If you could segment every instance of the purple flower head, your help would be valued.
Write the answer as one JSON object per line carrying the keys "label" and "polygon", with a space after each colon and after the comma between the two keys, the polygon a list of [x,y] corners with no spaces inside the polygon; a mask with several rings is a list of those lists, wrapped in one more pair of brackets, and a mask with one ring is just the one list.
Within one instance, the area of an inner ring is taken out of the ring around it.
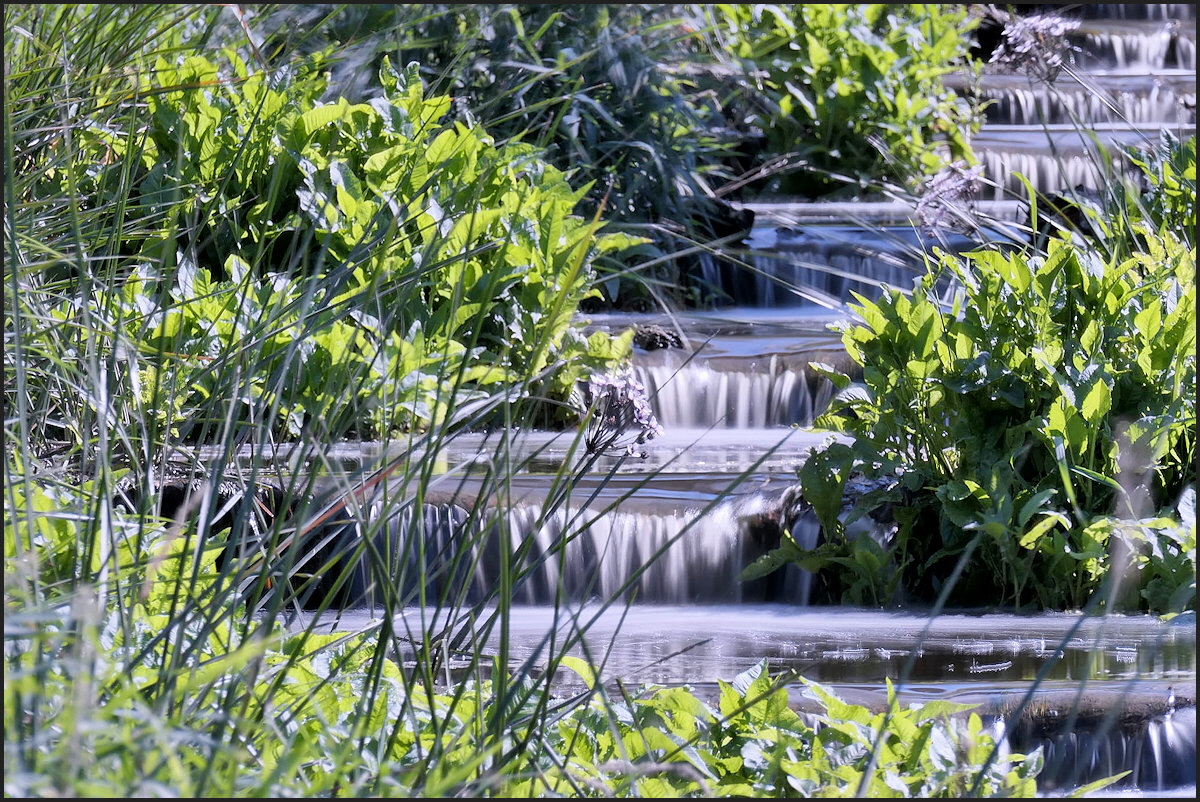
{"label": "purple flower head", "polygon": [[581,383],[576,400],[584,413],[586,426],[584,442],[589,453],[602,453],[632,455],[637,453],[636,447],[662,434],[663,430],[651,408],[643,385],[627,373],[619,375],[594,375],[585,383]]}
{"label": "purple flower head", "polygon": [[1078,21],[1051,15],[1015,15],[990,7],[994,18],[1004,23],[1001,42],[993,52],[989,62],[1012,70],[1023,69],[1031,75],[1052,84],[1064,64],[1066,56],[1078,49],[1071,44],[1066,35],[1080,26]]}
{"label": "purple flower head", "polygon": [[924,183],[924,190],[916,208],[917,216],[926,229],[936,229],[944,226],[955,228],[962,218],[961,206],[975,199],[984,169],[979,165],[968,167],[964,161],[957,161],[942,168],[939,172]]}

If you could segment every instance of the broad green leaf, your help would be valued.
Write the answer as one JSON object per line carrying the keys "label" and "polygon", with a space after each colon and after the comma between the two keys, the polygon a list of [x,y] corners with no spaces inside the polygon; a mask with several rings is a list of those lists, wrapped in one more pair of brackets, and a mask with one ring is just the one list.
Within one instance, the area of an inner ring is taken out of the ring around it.
{"label": "broad green leaf", "polygon": [[1061,513],[1051,511],[1043,513],[1044,517],[1023,533],[1018,542],[1019,547],[1027,549],[1035,548],[1042,537],[1056,525],[1061,525],[1065,531],[1070,528],[1070,521]]}
{"label": "broad green leaf", "polygon": [[570,655],[562,655],[559,659],[560,665],[569,669],[579,675],[583,680],[587,687],[593,689],[597,687],[598,679],[592,666],[585,659]]}
{"label": "broad green leaf", "polygon": [[302,149],[308,144],[315,132],[326,127],[332,123],[348,119],[350,114],[350,106],[343,98],[339,101],[315,107],[301,114],[294,123],[297,148]]}
{"label": "broad green leaf", "polygon": [[1100,374],[1096,374],[1083,389],[1083,397],[1078,409],[1085,420],[1090,424],[1096,425],[1107,416],[1111,408],[1112,401],[1111,388],[1107,376]]}
{"label": "broad green leaf", "polygon": [[840,391],[844,390],[849,386],[851,379],[845,374],[827,363],[821,362],[809,362],[808,365],[810,369],[829,380],[834,386],[836,390]]}

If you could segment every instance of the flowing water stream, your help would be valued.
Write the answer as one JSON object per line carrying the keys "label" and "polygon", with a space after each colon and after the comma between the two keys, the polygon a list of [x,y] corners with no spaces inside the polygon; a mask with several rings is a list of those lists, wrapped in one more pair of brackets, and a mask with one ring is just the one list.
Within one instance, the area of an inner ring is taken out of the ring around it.
{"label": "flowing water stream", "polygon": [[[981,241],[1013,236],[1022,213],[1020,172],[1044,194],[1096,183],[1096,164],[1076,123],[1084,119],[1102,142],[1153,142],[1160,130],[1195,131],[1195,13],[1192,5],[1088,6],[1075,37],[1085,91],[1063,76],[1052,93],[1021,76],[986,74],[980,91],[995,102],[977,143],[994,196],[982,196],[974,207],[991,221],[973,234],[931,239],[913,226],[911,210],[900,204],[756,204],[756,224],[742,251],[743,266],[708,264],[705,280],[726,291],[733,303],[714,312],[591,315],[595,327],[653,326],[675,333],[684,346],[636,351],[633,367],[666,431],[630,456],[602,458],[581,474],[574,432],[462,437],[423,455],[442,471],[423,503],[394,516],[378,533],[398,555],[417,537],[424,543],[422,566],[401,560],[392,579],[433,574],[422,590],[434,596],[452,586],[465,589],[464,600],[484,599],[499,577],[502,538],[527,572],[505,631],[517,665],[535,672],[551,643],[575,642],[569,651],[596,659],[604,679],[710,688],[766,658],[772,671],[790,670],[835,688],[849,700],[881,705],[885,678],[894,682],[908,702],[944,698],[977,703],[1018,751],[1042,744],[1049,759],[1041,790],[1048,794],[1129,768],[1133,773],[1122,787],[1138,795],[1191,795],[1195,785],[1195,615],[1165,623],[1147,616],[1015,615],[966,611],[872,610],[811,605],[811,576],[795,567],[753,582],[739,581],[741,568],[776,544],[785,525],[804,546],[820,536],[814,521],[787,518],[786,496],[809,449],[827,439],[810,425],[831,399],[832,385],[809,367],[811,361],[852,369],[832,323],[846,319],[851,292],[874,296],[882,283],[909,288],[932,247],[964,250]],[[473,507],[500,446],[521,470],[505,481],[504,526],[469,538]],[[352,608],[330,619],[333,629],[365,627],[375,614],[372,578],[364,569],[354,582]],[[326,454],[327,463],[352,474],[395,458],[387,446],[356,445]],[[444,612],[413,604],[397,620],[402,632],[445,628]],[[437,556],[476,549],[469,569],[439,575]],[[574,476],[568,500],[550,505],[566,476]],[[457,621],[460,640],[475,638],[465,619]],[[476,606],[471,615],[484,619],[492,608]],[[796,686],[795,705],[806,702]]]}

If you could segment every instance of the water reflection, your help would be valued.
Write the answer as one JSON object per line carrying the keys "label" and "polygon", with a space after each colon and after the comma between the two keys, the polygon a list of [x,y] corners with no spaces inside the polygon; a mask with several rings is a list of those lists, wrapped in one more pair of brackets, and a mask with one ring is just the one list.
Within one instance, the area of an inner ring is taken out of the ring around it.
{"label": "water reflection", "polygon": [[[511,609],[506,625],[513,665],[532,671],[545,663],[544,643],[552,633],[560,644],[578,640],[568,651],[602,664],[601,677],[633,684],[693,684],[729,680],[765,657],[773,673],[793,672],[822,683],[938,683],[956,686],[993,687],[1006,682],[1162,680],[1175,683],[1181,694],[1190,694],[1194,685],[1196,645],[1194,625],[1171,625],[1151,616],[1082,617],[1068,613],[1046,613],[1027,616],[956,614],[928,618],[915,612],[892,613],[850,608],[800,608],[788,605],[637,605],[628,608],[521,606]],[[398,630],[418,635],[426,627],[443,627],[447,617],[428,610],[408,609],[397,617]],[[485,609],[477,615],[469,640],[494,650],[497,638],[486,623],[493,611]],[[368,625],[378,611],[359,610],[340,614],[339,629]]]}

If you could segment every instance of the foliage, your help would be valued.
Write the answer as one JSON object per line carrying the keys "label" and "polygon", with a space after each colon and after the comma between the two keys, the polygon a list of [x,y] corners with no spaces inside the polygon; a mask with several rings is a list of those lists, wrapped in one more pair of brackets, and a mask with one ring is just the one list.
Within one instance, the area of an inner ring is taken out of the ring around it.
{"label": "foliage", "polygon": [[887,710],[879,713],[845,702],[816,682],[802,680],[808,695],[823,712],[802,716],[789,706],[788,692],[768,676],[764,661],[729,682],[718,680],[719,698],[716,710],[686,688],[649,688],[636,695],[593,704],[560,722],[553,743],[571,745],[564,768],[517,786],[522,795],[537,796],[581,785],[593,795],[670,797],[721,796],[756,797],[868,796],[931,797],[1026,795],[1034,791],[1041,753],[1028,756],[1008,755],[996,760],[995,743],[977,715],[962,716],[971,706],[938,702],[901,709],[889,684]]}
{"label": "foliage", "polygon": [[[426,81],[455,100],[449,112],[459,123],[483,123],[499,143],[522,141],[536,146],[550,164],[567,173],[575,184],[586,188],[580,206],[585,215],[600,212],[614,229],[633,228],[651,240],[621,252],[618,258],[596,260],[609,280],[599,285],[604,303],[627,306],[678,297],[679,267],[671,264],[670,254],[682,247],[724,235],[735,223],[730,208],[715,197],[716,187],[732,178],[726,165],[736,147],[710,92],[679,66],[684,58],[705,58],[685,6],[622,4],[462,4],[389,5],[363,4],[343,7],[335,12],[287,5],[257,18],[253,24],[267,35],[266,49],[324,51],[330,36],[355,48],[344,65],[332,64],[334,75],[366,97],[380,89],[360,78],[386,57],[419,63]],[[296,25],[325,13],[326,26]]]}
{"label": "foliage", "polygon": [[[843,342],[864,373],[861,386],[831,373],[844,389],[820,424],[853,435],[853,444],[837,443],[813,454],[800,471],[801,483],[824,528],[827,540],[812,554],[785,543],[786,555],[810,567],[837,566],[848,601],[881,605],[898,599],[976,606],[982,598],[1018,608],[1033,601],[1039,609],[1079,608],[1088,604],[1171,613],[1195,607],[1195,527],[1191,501],[1195,483],[1195,250],[1169,230],[1136,221],[1121,242],[1109,239],[1109,251],[1056,236],[1043,256],[983,249],[957,257],[945,255],[909,296],[890,288],[877,302],[858,298],[859,321],[843,328]],[[856,473],[877,484],[844,511],[846,484]],[[848,535],[852,521],[892,520],[889,534]],[[1194,198],[1194,154],[1187,174]],[[954,300],[943,301],[948,278]]]}
{"label": "foliage", "polygon": [[[357,31],[373,62],[391,54],[420,63],[426,79],[456,100],[454,113],[461,122],[482,121],[499,141],[521,140],[537,145],[557,168],[571,172],[581,185],[589,185],[588,212],[602,208],[611,221],[653,221],[664,217],[684,223],[688,210],[683,201],[701,204],[710,192],[705,175],[717,169],[722,147],[711,133],[713,111],[672,68],[695,42],[676,6],[636,4],[432,4],[413,6],[366,4],[341,10],[334,31]],[[321,41],[296,42],[297,32],[289,22],[298,11],[284,8],[258,23],[279,46],[317,48]]]}
{"label": "foliage", "polygon": [[[979,126],[970,105],[940,84],[947,72],[969,70],[962,31],[970,22],[957,6],[740,6],[560,4],[364,5],[267,8],[249,23],[266,36],[261,53],[325,52],[332,40],[341,56],[330,61],[337,85],[367,97],[380,88],[363,80],[385,56],[420,63],[427,81],[455,99],[450,114],[462,122],[482,121],[499,142],[524,141],[538,145],[547,160],[590,188],[582,201],[588,213],[600,209],[613,226],[634,228],[650,240],[596,264],[608,280],[598,285],[604,304],[636,309],[720,303],[719,291],[699,280],[695,254],[717,248],[724,237],[744,235],[751,218],[721,200],[757,183],[742,173],[748,169],[757,173],[782,154],[807,160],[813,169],[782,178],[824,194],[845,184],[889,179],[914,186],[949,161],[970,159],[969,137]],[[727,69],[730,58],[746,68]]]}
{"label": "foliage", "polygon": [[[7,796],[482,796],[554,791],[599,795],[624,791],[766,795],[873,792],[906,795],[1029,794],[1039,758],[1001,755],[977,720],[950,706],[868,712],[806,683],[826,713],[803,720],[762,667],[723,687],[716,709],[680,687],[613,699],[595,681],[580,699],[558,699],[549,685],[559,666],[591,671],[559,653],[523,672],[477,645],[506,630],[520,570],[514,562],[489,591],[492,619],[450,593],[423,600],[456,622],[441,633],[397,632],[394,556],[373,552],[374,535],[439,487],[428,454],[460,426],[530,421],[530,401],[562,402],[594,369],[622,363],[631,335],[582,337],[571,313],[592,291],[597,260],[635,244],[576,211],[610,187],[582,185],[532,144],[482,128],[443,91],[427,91],[417,68],[379,59],[379,93],[370,98],[327,97],[327,53],[296,61],[255,38],[243,6],[5,6],[6,251],[5,256],[5,790]],[[639,139],[596,130],[617,118],[594,101],[602,84],[567,52],[595,32],[602,12],[530,9],[546,23],[530,33],[504,8],[530,58],[510,84],[461,82],[520,108],[528,74],[553,76],[538,113],[564,93],[580,114],[577,142],[610,148],[622,192],[637,194]],[[333,532],[360,526],[352,555],[379,578],[386,613],[362,632],[316,632],[330,600],[296,617],[293,590],[338,567],[304,539],[336,515]],[[1096,518],[1090,537],[1131,543],[1153,603],[1175,603],[1178,572],[1194,565],[1194,534],[1165,519]],[[388,436],[407,429],[402,458],[338,480],[334,504],[309,496],[311,476],[332,464],[324,446],[348,434]],[[255,498],[230,508],[223,485],[252,494],[263,464],[235,470],[238,453],[268,454],[283,438],[295,447],[283,489],[289,516],[268,514]],[[483,461],[473,525],[494,533],[510,477],[526,469],[501,447]],[[637,397],[617,392],[593,431],[594,444],[655,431]],[[160,491],[179,440],[214,444],[204,462],[181,450],[200,479],[177,511],[169,511]],[[647,69],[639,49],[613,46],[599,73],[629,63],[646,107],[671,80]],[[693,141],[687,115],[647,117],[674,146]],[[241,56],[213,46],[224,14],[251,40]],[[470,645],[464,680],[449,678],[451,643]],[[558,476],[554,495],[564,504],[576,477]],[[1184,437],[1164,451],[1163,463],[1186,456]],[[466,547],[452,556],[451,574],[472,559]],[[142,493],[136,504],[118,503],[130,485]],[[531,55],[557,35],[568,43]],[[389,490],[360,506],[370,486]]]}
{"label": "foliage", "polygon": [[[913,797],[1032,795],[1041,756],[995,755],[993,738],[964,706],[940,703],[901,709],[889,689],[889,710],[882,714],[844,703],[817,683],[805,683],[823,712],[806,720],[788,707],[787,692],[767,677],[764,663],[721,687],[718,710],[683,688],[651,688],[620,700],[608,699],[599,687],[574,699],[548,698],[542,682],[516,676],[503,684],[482,675],[457,687],[434,687],[393,661],[386,633],[287,633],[281,623],[256,623],[235,609],[172,593],[185,586],[192,562],[166,538],[159,544],[179,557],[134,566],[126,592],[132,604],[119,619],[98,606],[95,594],[82,587],[63,614],[40,622],[23,615],[12,621],[28,645],[5,664],[6,796],[45,796],[65,792],[85,796],[287,797],[624,795],[772,797],[879,794]],[[564,664],[595,680],[586,663],[565,657]],[[152,592],[133,602],[144,583]]]}
{"label": "foliage", "polygon": [[1129,154],[1135,165],[1139,167],[1148,185],[1139,195],[1135,208],[1142,212],[1153,229],[1177,232],[1184,242],[1194,247],[1197,215],[1196,202],[1196,136],[1190,136],[1181,141],[1165,130],[1157,146],[1141,150],[1131,148]]}
{"label": "foliage", "polygon": [[[95,104],[105,114],[82,120],[73,132],[70,161],[59,168],[30,164],[19,228],[35,225],[42,198],[66,198],[89,212],[76,244],[58,251],[94,254],[106,270],[92,281],[91,266],[60,271],[38,272],[26,256],[10,265],[27,319],[48,318],[63,327],[84,316],[129,358],[122,391],[162,429],[193,440],[212,438],[217,406],[231,395],[243,403],[238,419],[250,421],[260,404],[276,405],[276,434],[293,439],[316,424],[320,431],[375,436],[427,426],[444,418],[451,391],[469,400],[526,381],[524,392],[562,403],[588,370],[612,367],[628,354],[628,338],[583,337],[572,317],[582,299],[592,293],[594,259],[632,244],[626,235],[595,233],[599,225],[574,214],[582,194],[528,145],[496,145],[480,127],[444,123],[451,100],[425,96],[415,65],[397,72],[384,62],[386,96],[370,103],[318,102],[324,83],[314,65],[264,73],[230,54],[227,70],[200,54],[172,61],[159,57],[136,102],[123,84],[98,84]],[[29,339],[47,341],[61,335],[35,330]],[[566,417],[547,406],[551,421]],[[63,412],[66,420],[94,417]]]}
{"label": "foliage", "polygon": [[982,122],[973,104],[942,85],[942,78],[952,72],[976,69],[967,57],[971,19],[963,6],[918,4],[914,5],[716,4],[710,8],[719,48],[742,68],[752,89],[744,102],[752,121],[766,134],[768,154],[794,154],[804,168],[781,175],[773,188],[781,194],[820,197],[837,191],[857,193],[881,180],[912,189],[951,162],[974,162],[969,141]]}
{"label": "foliage", "polygon": [[15,641],[5,674],[6,796],[44,796],[68,793],[77,796],[254,796],[329,795],[340,784],[359,775],[370,751],[355,747],[361,725],[374,721],[373,738],[387,732],[383,715],[400,695],[397,665],[374,660],[377,689],[368,693],[372,650],[353,637],[286,636],[280,623],[260,625],[229,604],[229,593],[204,593],[195,571],[212,572],[215,553],[193,565],[188,545],[168,536],[163,526],[151,560],[120,563],[127,583],[107,600],[120,598],[121,614],[105,606],[106,596],[95,587],[81,586],[61,612],[38,619],[28,610],[9,616],[24,639]]}
{"label": "foliage", "polygon": [[[98,560],[118,582],[78,583],[54,608],[10,610],[5,684],[6,794],[39,797],[66,792],[84,796],[276,797],[629,795],[692,796],[898,795],[902,796],[1031,795],[1041,756],[1006,755],[968,706],[940,703],[901,708],[891,692],[884,713],[848,704],[817,683],[804,682],[819,713],[800,716],[789,705],[788,691],[760,664],[719,688],[715,706],[687,688],[646,688],[612,697],[585,660],[559,655],[539,675],[507,675],[484,655],[475,655],[465,682],[444,683],[435,664],[385,623],[362,632],[317,633],[313,625],[288,627],[280,614],[251,615],[227,584],[216,544],[167,520],[158,521],[112,509],[107,512],[122,545]],[[48,553],[94,542],[97,517],[72,514],[49,520],[36,514],[53,493],[56,508],[79,512],[97,501],[97,485],[55,489],[38,482],[33,503],[6,521],[5,548],[20,553],[26,581]],[[557,665],[583,676],[589,691],[567,698],[551,693],[548,681]],[[475,637],[487,637],[483,620],[469,624]]]}

